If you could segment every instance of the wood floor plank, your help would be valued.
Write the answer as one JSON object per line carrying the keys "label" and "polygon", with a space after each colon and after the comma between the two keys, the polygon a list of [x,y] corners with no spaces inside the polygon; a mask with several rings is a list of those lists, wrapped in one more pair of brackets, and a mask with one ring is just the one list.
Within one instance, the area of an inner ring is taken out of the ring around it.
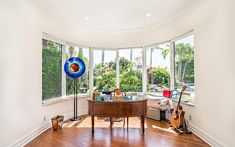
{"label": "wood floor plank", "polygon": [[65,122],[62,129],[54,132],[51,128],[46,131],[30,142],[25,146],[28,147],[77,147],[91,147],[95,146],[108,147],[167,147],[206,147],[210,146],[194,134],[183,135],[179,135],[169,128],[169,124],[167,122],[148,119],[145,120],[145,134],[142,134],[141,129],[140,123],[140,119],[136,117],[129,118],[129,129],[126,128],[126,125],[123,129],[123,122],[114,122],[112,130],[110,129],[110,125],[108,119],[100,118],[95,117],[95,131],[93,136],[91,130],[91,118],[88,116],[83,116],[81,120],[77,122],[73,122],[69,121]]}

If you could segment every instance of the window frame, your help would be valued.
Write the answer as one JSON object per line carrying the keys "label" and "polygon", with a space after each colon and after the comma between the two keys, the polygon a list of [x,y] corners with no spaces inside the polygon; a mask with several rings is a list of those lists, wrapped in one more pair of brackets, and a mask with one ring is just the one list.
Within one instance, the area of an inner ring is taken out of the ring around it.
{"label": "window frame", "polygon": [[[147,94],[147,75],[146,56],[146,52],[147,48],[153,46],[168,43],[170,44],[170,87],[172,90],[175,86],[175,61],[174,63],[175,57],[175,43],[176,41],[189,36],[193,35],[195,39],[195,35],[193,30],[191,30],[179,36],[172,39],[157,43],[145,46],[137,47],[114,48],[103,48],[90,47],[82,45],[71,43],[60,39],[46,33],[43,33],[42,38],[40,39],[45,39],[59,43],[62,45],[62,65],[63,67],[63,63],[65,60],[65,52],[64,50],[65,46],[74,46],[84,48],[89,48],[89,67],[86,69],[89,69],[89,93],[83,94],[78,94],[78,98],[83,98],[91,96],[93,91],[94,83],[94,75],[93,71],[94,61],[94,50],[109,50],[116,51],[116,60],[115,58],[116,66],[116,87],[119,88],[120,86],[120,78],[119,59],[120,59],[119,55],[119,51],[123,49],[133,49],[137,48],[142,49],[142,91],[140,91],[144,94]],[[42,104],[45,105],[53,103],[62,101],[73,98],[72,96],[66,95],[66,77],[62,67],[62,88],[61,90],[62,96],[60,97],[51,98],[47,100],[42,100]],[[194,63],[194,71],[195,69],[195,61]],[[195,49],[195,42],[194,44],[194,51]],[[138,93],[136,92],[129,92],[132,93]],[[194,98],[194,102],[196,100],[195,99],[196,95]],[[194,61],[195,59],[195,53],[194,55]],[[195,88],[195,92],[196,94],[196,90]]]}
{"label": "window frame", "polygon": [[[132,50],[139,49],[141,53],[142,57],[141,66],[142,64],[142,70],[141,68],[142,73],[141,77],[142,79],[141,89],[143,90],[134,92],[126,91],[127,94],[132,94],[141,93],[146,94],[147,90],[147,84],[145,79],[147,79],[147,76],[144,75],[147,75],[147,71],[146,73],[144,69],[147,67],[143,65],[147,64],[143,62],[146,62],[146,58],[145,53],[146,53],[145,49],[146,51],[145,47],[132,47],[130,48],[121,48],[117,49],[118,53],[117,59],[119,60],[116,63],[116,65],[119,65],[120,64],[120,51],[125,50]],[[119,86],[118,88],[120,88],[120,82],[121,81],[120,76],[120,69],[118,69],[119,71],[117,74],[119,82],[119,83],[115,83]],[[118,67],[119,68],[121,66],[118,66]],[[132,55],[133,57],[133,54]]]}
{"label": "window frame", "polygon": [[[171,49],[173,56],[172,54],[171,61],[172,59],[171,72],[172,72],[170,76],[171,76],[172,81],[171,81],[173,85],[171,86],[171,90],[172,89],[176,88],[176,77],[175,73],[176,75],[175,68],[175,56],[176,42],[182,39],[186,38],[190,36],[193,36],[193,42],[194,46],[193,44],[194,56],[193,58],[194,62],[194,87],[195,85],[195,38],[194,40],[195,36],[195,35],[193,31],[189,32],[188,32],[180,36],[175,38],[171,41],[172,45],[171,44],[172,49]],[[195,102],[195,97],[197,96],[195,96],[188,102],[184,102],[189,105],[194,106]],[[196,87],[194,90],[194,94],[196,94]],[[173,99],[171,100],[178,101],[178,99],[177,99]],[[183,101],[185,100],[182,95],[182,99]]]}
{"label": "window frame", "polygon": [[[63,53],[62,56],[64,60],[63,59],[62,65],[62,76],[63,74],[62,81],[62,90],[61,90],[63,94],[62,96],[65,97],[72,97],[73,95],[74,94],[68,95],[67,94],[67,83],[66,78],[67,76],[63,69],[64,69],[64,65],[63,63],[65,63],[66,59],[66,47],[70,47],[68,45],[64,45],[64,48],[61,49],[64,49],[62,53]],[[89,66],[90,68],[90,48],[86,47],[74,46],[74,47],[76,51],[76,48],[88,49],[88,55],[89,53],[88,60],[88,67],[86,67],[86,70],[88,70],[88,87],[89,89],[89,86],[90,82],[89,78],[90,80],[90,76],[89,74],[90,70]],[[89,95],[90,94],[90,90],[88,89],[89,92],[83,93],[78,93],[78,95],[77,93],[78,97],[85,95]]]}
{"label": "window frame", "polygon": [[[92,71],[94,70],[90,70],[91,60],[91,58],[93,62],[93,56],[91,56],[91,47],[89,47],[68,42],[53,36],[46,33],[42,33],[42,35],[41,42],[43,39],[55,42],[60,44],[61,46],[61,55],[62,53],[61,60],[62,64],[60,65],[62,66],[61,71],[62,72],[61,79],[61,96],[57,97],[52,97],[48,99],[44,100],[41,97],[41,102],[42,106],[45,106],[56,103],[71,99],[73,99],[73,95],[66,95],[66,75],[63,69],[64,67],[64,63],[66,60],[66,50],[65,52],[66,46],[72,46],[84,48],[88,48],[89,50],[89,67],[86,69],[89,69],[89,89],[90,87],[91,82],[90,79],[90,71],[94,72]],[[86,98],[90,96],[91,95],[91,91],[88,92],[90,93],[86,93],[78,94],[78,98]],[[41,94],[42,92],[42,87],[41,89]],[[42,50],[42,47],[41,48]],[[41,56],[42,58],[42,55]]]}
{"label": "window frame", "polygon": [[[119,63],[116,61],[119,61],[119,49],[115,49],[103,48],[94,48],[90,47],[91,51],[89,52],[92,52],[92,66],[90,66],[90,70],[92,70],[92,75],[88,75],[91,76],[92,76],[92,81],[91,81],[92,83],[93,84],[89,83],[91,84],[90,87],[92,90],[90,90],[90,94],[91,96],[93,91],[94,85],[94,51],[105,51],[103,52],[107,51],[111,51],[116,52],[115,54],[116,56],[114,61],[116,65],[116,71],[115,69],[116,73],[116,82],[115,83],[116,87],[119,87],[119,79],[121,78],[117,77],[118,75],[119,77]],[[105,58],[105,54],[104,52],[104,56]],[[91,77],[89,77],[90,79],[91,79]]]}
{"label": "window frame", "polygon": [[[59,44],[60,53],[61,55],[60,59],[61,61],[61,67],[62,65],[61,70],[62,71],[63,71],[62,60],[63,62],[63,56],[62,58],[63,54],[62,52],[63,48],[64,45],[59,42],[55,41],[51,39],[46,38],[42,38],[41,41],[46,40],[51,42],[55,42],[55,43]],[[50,99],[60,98],[58,97],[63,97],[62,92],[63,83],[62,82],[63,76],[63,72],[62,72],[61,77],[60,93],[61,96],[54,97],[46,99],[43,99],[43,89],[42,88],[44,87],[41,87],[42,91],[41,89],[42,97],[42,102],[52,100]],[[41,48],[42,50],[41,55],[42,58],[43,53],[43,46]],[[42,84],[43,86],[43,79],[41,79]],[[43,61],[43,60],[41,57],[41,61]],[[44,65],[42,64],[41,64],[42,66]],[[41,72],[43,69],[42,67],[42,69]],[[43,72],[42,73],[43,75]]]}

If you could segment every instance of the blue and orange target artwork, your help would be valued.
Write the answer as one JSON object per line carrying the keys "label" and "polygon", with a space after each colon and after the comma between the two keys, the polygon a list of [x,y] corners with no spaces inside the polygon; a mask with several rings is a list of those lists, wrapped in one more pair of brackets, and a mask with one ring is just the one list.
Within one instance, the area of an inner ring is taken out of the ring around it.
{"label": "blue and orange target artwork", "polygon": [[64,66],[64,70],[67,75],[68,76],[72,78],[78,78],[82,76],[85,72],[86,69],[85,64],[83,60],[77,57],[73,57],[69,58],[65,63]]}

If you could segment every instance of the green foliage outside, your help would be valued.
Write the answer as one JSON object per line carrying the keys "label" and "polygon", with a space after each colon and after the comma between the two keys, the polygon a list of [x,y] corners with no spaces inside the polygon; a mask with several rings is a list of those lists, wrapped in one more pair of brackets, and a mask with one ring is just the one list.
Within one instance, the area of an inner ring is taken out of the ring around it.
{"label": "green foliage outside", "polygon": [[175,54],[175,73],[176,83],[177,85],[181,83],[194,83],[194,52],[193,47],[189,44],[180,43],[176,45]]}
{"label": "green foliage outside", "polygon": [[[175,88],[177,89],[181,89],[182,87],[182,85],[188,85],[188,94],[183,94],[183,99],[187,99],[189,100],[193,98],[194,98],[194,51],[193,46],[189,45],[191,44],[180,43],[176,43],[175,50]],[[164,49],[163,52],[163,56],[165,56],[169,53],[169,49]]]}
{"label": "green foliage outside", "polygon": [[51,41],[45,40],[43,38],[42,60],[42,99],[44,100],[55,97],[61,96],[61,49],[60,44]]}
{"label": "green foliage outside", "polygon": [[[49,99],[49,98],[61,96],[61,73],[63,72],[61,66],[62,66],[61,59],[61,45],[57,43],[43,39],[42,62],[42,94],[43,100]],[[182,84],[187,83],[194,83],[194,51],[192,45],[180,43],[176,44],[175,53],[175,79],[176,87],[179,88]],[[120,88],[125,91],[132,92],[142,92],[142,71],[135,68],[135,62],[131,62],[125,58],[121,57],[119,62],[120,78]],[[114,90],[116,87],[116,63],[112,61],[103,63],[105,62],[99,64],[95,66],[94,71],[94,90]],[[150,84],[155,84],[160,87],[170,87],[170,74],[167,68],[157,67],[150,67],[147,73],[149,81],[148,82],[148,89],[150,89]],[[86,72],[82,77],[78,79],[78,93],[87,93],[89,88],[88,83],[89,78],[88,77],[89,73],[86,67]],[[82,59],[88,68],[88,58],[83,56],[83,49],[79,47],[79,50],[71,50],[67,53],[66,51],[66,59],[74,56],[76,52],[78,52],[76,56]],[[73,94],[73,81],[70,77],[66,77],[66,87],[67,95]],[[169,52],[169,48],[164,48],[166,49],[162,49],[162,54],[165,58]]]}
{"label": "green foliage outside", "polygon": [[141,92],[142,90],[142,72],[138,70],[129,70],[127,71],[123,71],[120,75],[120,88],[124,90],[124,91],[133,92]]}
{"label": "green foliage outside", "polygon": [[[134,69],[134,63],[132,63],[128,60],[122,57],[121,56],[119,64],[120,76],[120,88],[124,90],[124,91],[133,92],[141,92],[142,90],[142,72],[143,71]],[[94,70],[94,86],[95,84],[94,90],[102,91],[103,90],[114,90],[116,87],[116,73],[115,62],[110,61],[112,62],[104,63],[97,64]],[[170,80],[169,78],[170,74],[167,68],[156,67],[158,68],[153,68],[148,72],[148,76],[153,76],[153,84],[157,84],[157,85],[165,87],[169,87]],[[150,88],[149,84],[147,88]]]}
{"label": "green foliage outside", "polygon": [[[133,70],[134,66],[133,65],[130,61],[122,57],[121,56],[119,64],[120,76],[120,89],[121,87],[124,91],[133,92],[138,92],[142,91],[142,73],[138,70]],[[94,70],[94,86],[95,84],[94,90],[102,91],[103,90],[114,90],[116,87],[116,63],[112,61],[111,62],[105,63],[101,63],[97,65],[96,66]]]}
{"label": "green foliage outside", "polygon": [[112,61],[108,62],[104,62],[97,65],[95,67],[93,71],[94,77],[94,89],[95,91],[110,90],[114,90],[116,87],[116,63]]}
{"label": "green foliage outside", "polygon": [[96,86],[95,90],[100,90],[98,91],[107,90],[114,90],[116,87],[116,71],[112,70],[113,71],[108,71],[104,73],[103,74],[96,77],[95,77],[94,81]]}
{"label": "green foliage outside", "polygon": [[[194,96],[194,51],[193,47],[189,44],[181,43],[176,43],[175,50],[175,78],[174,76],[175,82],[175,88],[180,89],[182,88],[182,85],[188,85],[189,87],[190,92],[187,92],[189,93],[183,95],[184,100],[185,99],[192,99]],[[164,59],[165,57],[169,55],[170,51],[169,43],[163,48],[156,46],[150,49],[150,66],[148,69],[148,91],[153,92],[156,94],[162,95],[162,90],[168,88],[170,88],[170,74],[167,68],[155,67],[151,67],[152,59],[152,54],[153,50],[157,49],[162,50],[162,55]]]}
{"label": "green foliage outside", "polygon": [[[175,80],[176,86],[177,88],[181,86],[185,83],[194,83],[194,50],[192,45],[183,43],[177,43],[175,49]],[[162,54],[164,58],[170,53],[169,48],[165,48],[164,50],[163,48]]]}
{"label": "green foliage outside", "polygon": [[149,71],[148,75],[151,75],[153,78],[153,84],[155,84],[162,87],[170,87],[170,74],[166,66],[165,68],[160,67],[156,67]]}

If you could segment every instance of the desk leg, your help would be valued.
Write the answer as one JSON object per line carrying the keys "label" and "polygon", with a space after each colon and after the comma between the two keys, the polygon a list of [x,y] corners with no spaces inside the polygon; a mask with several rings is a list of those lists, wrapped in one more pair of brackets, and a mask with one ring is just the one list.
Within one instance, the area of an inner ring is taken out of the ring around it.
{"label": "desk leg", "polygon": [[145,129],[144,131],[145,127],[144,129],[145,120],[145,116],[143,114],[141,117],[141,125],[143,135],[144,133]]}
{"label": "desk leg", "polygon": [[127,117],[127,130],[129,126],[129,117]]}
{"label": "desk leg", "polygon": [[92,134],[94,134],[94,116],[92,114],[91,118],[92,126]]}
{"label": "desk leg", "polygon": [[112,118],[111,116],[110,119],[110,128],[112,131],[112,124],[113,126]]}

